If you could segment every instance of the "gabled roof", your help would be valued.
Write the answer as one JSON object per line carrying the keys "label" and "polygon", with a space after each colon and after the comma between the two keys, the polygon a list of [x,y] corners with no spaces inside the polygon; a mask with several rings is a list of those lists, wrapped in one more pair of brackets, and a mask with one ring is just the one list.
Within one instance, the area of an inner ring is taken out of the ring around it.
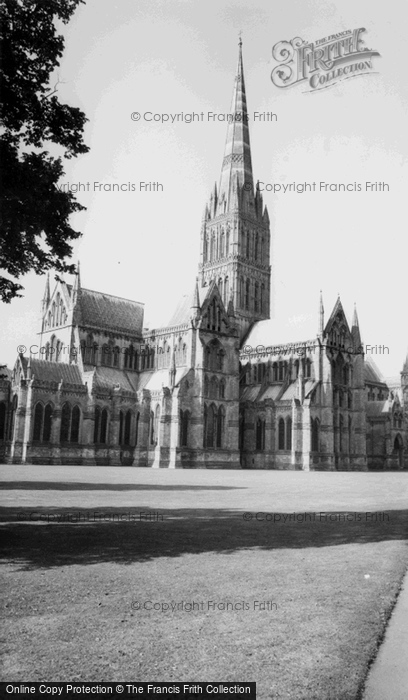
{"label": "gabled roof", "polygon": [[137,385],[138,377],[133,373],[127,373],[126,371],[114,368],[100,366],[95,368],[94,381],[93,386],[97,389],[101,389],[110,390],[118,386],[122,390],[133,392],[137,391]]}
{"label": "gabled roof", "polygon": [[332,312],[325,327],[325,333],[329,332],[334,321],[337,315],[340,314],[343,318],[343,320],[347,327],[347,329],[350,333],[350,327],[345,313],[341,302],[340,297],[338,297]]}
{"label": "gabled roof", "polygon": [[31,379],[33,377],[39,381],[60,383],[62,381],[66,384],[77,385],[83,385],[81,374],[78,366],[74,364],[62,363],[30,358]]}
{"label": "gabled roof", "polygon": [[105,330],[128,333],[134,335],[141,336],[143,328],[143,323],[144,305],[141,303],[95,291],[82,288],[79,296],[80,316],[80,324],[83,326]]}
{"label": "gabled roof", "polygon": [[[147,373],[148,379],[143,388],[152,391],[156,391],[161,389],[164,387],[169,387],[169,368],[158,370],[152,373]],[[190,371],[188,367],[180,367],[176,369],[175,384],[173,385],[177,386],[182,379]]]}
{"label": "gabled roof", "polygon": [[381,384],[387,386],[385,381],[380,371],[371,356],[372,355],[366,355],[364,365],[364,380],[366,384],[368,383]]}
{"label": "gabled roof", "polygon": [[383,401],[368,401],[366,404],[366,413],[368,417],[374,417],[389,414],[390,405],[387,399]]}
{"label": "gabled roof", "polygon": [[193,306],[195,303],[195,298],[196,290],[194,290],[188,294],[183,295],[180,299],[178,304],[169,322],[166,327],[171,327],[189,324],[192,314],[193,310]]}
{"label": "gabled roof", "polygon": [[250,346],[254,349],[258,346],[270,347],[273,346],[282,346],[288,344],[294,344],[316,339],[317,335],[317,318],[313,315],[309,314],[296,317],[285,317],[265,320],[255,322],[241,345],[241,350],[246,346]]}

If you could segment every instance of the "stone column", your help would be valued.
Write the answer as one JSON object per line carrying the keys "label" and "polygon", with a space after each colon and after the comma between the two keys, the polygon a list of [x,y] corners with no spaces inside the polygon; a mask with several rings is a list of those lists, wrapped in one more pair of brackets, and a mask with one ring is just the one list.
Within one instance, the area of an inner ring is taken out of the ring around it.
{"label": "stone column", "polygon": [[119,433],[119,416],[118,403],[120,399],[120,387],[114,387],[111,396],[111,408],[108,432],[108,452],[109,464],[112,466],[121,466],[120,453],[120,446],[118,445]]}
{"label": "stone column", "polygon": [[27,459],[27,454],[30,441],[31,434],[32,414],[33,392],[33,388],[34,378],[27,381],[28,388],[27,389],[26,408],[25,415],[24,428],[24,432],[22,448],[21,463],[26,465]]}

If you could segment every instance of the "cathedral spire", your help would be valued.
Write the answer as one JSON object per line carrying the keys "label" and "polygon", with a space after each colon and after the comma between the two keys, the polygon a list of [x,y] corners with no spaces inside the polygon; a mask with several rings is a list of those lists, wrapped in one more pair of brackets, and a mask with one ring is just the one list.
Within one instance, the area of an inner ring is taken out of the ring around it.
{"label": "cathedral spire", "polygon": [[407,350],[405,361],[403,367],[403,372],[404,374],[408,374],[408,347]]}
{"label": "cathedral spire", "polygon": [[323,297],[321,289],[320,291],[319,314],[319,334],[323,334],[324,328],[324,314]]}
{"label": "cathedral spire", "polygon": [[247,190],[253,190],[253,179],[246,98],[242,54],[242,41],[240,37],[239,44],[239,50],[238,63],[229,118],[225,148],[218,193],[218,202],[225,212],[230,209],[230,202],[236,174],[240,186],[246,185]]}
{"label": "cathedral spire", "polygon": [[50,299],[50,282],[49,273],[47,273],[47,277],[46,282],[44,294],[42,302],[42,310],[45,311],[48,306]]}
{"label": "cathedral spire", "polygon": [[353,340],[355,349],[360,348],[361,344],[361,337],[360,333],[358,317],[357,312],[356,305],[355,303],[354,308],[352,324],[351,333]]}

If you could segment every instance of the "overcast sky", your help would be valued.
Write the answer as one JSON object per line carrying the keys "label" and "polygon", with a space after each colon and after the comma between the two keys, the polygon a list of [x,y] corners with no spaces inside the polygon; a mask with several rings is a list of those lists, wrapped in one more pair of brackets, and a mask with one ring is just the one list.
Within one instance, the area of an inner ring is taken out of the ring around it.
{"label": "overcast sky", "polygon": [[[271,218],[274,314],[295,323],[298,317],[317,324],[318,292],[322,288],[327,319],[339,293],[350,322],[356,301],[364,343],[389,347],[389,354],[372,356],[385,376],[399,374],[408,345],[407,303],[408,299],[407,186],[407,66],[406,45],[408,10],[406,0],[343,0],[339,3],[316,0],[229,0],[87,0],[64,29],[66,48],[59,72],[59,99],[82,109],[89,119],[84,137],[91,150],[88,154],[67,162],[61,184],[90,183],[89,192],[80,192],[77,198],[88,210],[72,217],[72,224],[85,234],[75,246],[75,259],[80,259],[83,286],[145,303],[145,326],[166,325],[179,298],[192,287],[197,271],[202,212],[211,190],[220,173],[227,125],[223,122],[163,123],[144,120],[144,113],[229,113],[237,56],[238,31],[242,30],[244,65],[250,126],[254,178],[267,183],[321,183],[362,183],[362,192],[263,193]],[[370,75],[345,80],[328,89],[310,92],[306,82],[282,90],[274,86],[269,76],[276,65],[271,48],[280,41],[299,37],[312,43],[335,33],[364,26],[364,45],[379,52]],[[27,276],[23,281],[26,296],[0,308],[2,339],[0,360],[14,365],[17,345],[36,343],[45,277]],[[135,183],[136,191],[93,191],[95,183]],[[365,192],[365,182],[388,182],[390,192]],[[254,111],[277,113],[277,122],[254,122]],[[139,182],[160,182],[164,191],[139,192]],[[265,345],[286,342],[283,338],[265,338]],[[134,111],[143,115],[139,121],[131,121]]]}

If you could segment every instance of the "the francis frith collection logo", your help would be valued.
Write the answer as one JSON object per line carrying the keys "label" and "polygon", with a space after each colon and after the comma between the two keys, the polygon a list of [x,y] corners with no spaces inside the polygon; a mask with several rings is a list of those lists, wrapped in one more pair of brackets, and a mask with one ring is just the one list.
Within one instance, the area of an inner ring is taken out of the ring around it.
{"label": "the francis frith collection logo", "polygon": [[274,67],[271,74],[271,80],[276,87],[285,88],[307,80],[312,91],[330,87],[339,81],[373,72],[372,57],[381,55],[376,51],[365,47],[360,35],[366,31],[363,27],[352,30],[346,30],[310,43],[298,37],[288,41],[281,41],[274,45],[272,51],[272,57],[280,64]]}

